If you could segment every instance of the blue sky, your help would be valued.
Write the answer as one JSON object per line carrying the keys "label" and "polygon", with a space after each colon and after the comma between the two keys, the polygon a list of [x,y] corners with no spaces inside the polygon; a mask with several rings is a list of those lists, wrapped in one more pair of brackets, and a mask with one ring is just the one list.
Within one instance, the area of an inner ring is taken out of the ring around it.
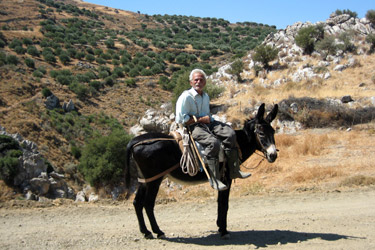
{"label": "blue sky", "polygon": [[190,0],[186,1],[172,0],[83,0],[87,2],[134,12],[140,11],[143,14],[153,15],[158,14],[181,15],[201,17],[209,17],[222,18],[232,23],[249,21],[271,25],[275,25],[279,29],[285,29],[287,25],[291,25],[299,21],[304,22],[309,21],[313,23],[326,20],[330,14],[338,9],[343,10],[348,9],[357,13],[359,18],[365,17],[367,11],[371,9],[375,9],[375,0],[314,0],[310,1],[298,0],[255,0]]}

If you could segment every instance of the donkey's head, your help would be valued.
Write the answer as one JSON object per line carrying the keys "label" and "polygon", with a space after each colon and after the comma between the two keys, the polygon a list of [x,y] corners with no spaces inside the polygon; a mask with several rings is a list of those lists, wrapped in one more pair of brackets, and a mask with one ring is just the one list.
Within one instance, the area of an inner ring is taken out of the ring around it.
{"label": "donkey's head", "polygon": [[256,149],[262,152],[267,160],[271,163],[275,161],[277,157],[277,150],[275,144],[274,133],[275,135],[275,130],[272,128],[271,123],[275,118],[277,114],[278,110],[278,106],[279,105],[275,104],[271,112],[264,119],[265,109],[265,104],[263,103],[259,108],[257,114],[255,118],[246,122],[244,128],[246,132],[251,138],[255,138],[256,144]]}

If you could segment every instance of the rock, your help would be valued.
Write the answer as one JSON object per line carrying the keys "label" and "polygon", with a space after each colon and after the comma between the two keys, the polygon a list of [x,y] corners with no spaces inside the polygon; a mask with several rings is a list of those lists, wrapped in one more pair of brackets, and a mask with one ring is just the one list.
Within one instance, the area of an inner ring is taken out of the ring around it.
{"label": "rock", "polygon": [[37,145],[33,142],[28,140],[23,140],[21,143],[21,144],[23,147],[24,148],[35,153],[36,153],[38,149]]}
{"label": "rock", "polygon": [[97,194],[93,193],[92,192],[89,196],[88,201],[91,202],[95,202],[99,200],[99,196]]}
{"label": "rock", "polygon": [[46,108],[51,110],[57,108],[61,107],[60,106],[60,102],[59,100],[56,96],[52,94],[53,95],[48,96],[46,99],[45,104]]}
{"label": "rock", "polygon": [[79,191],[76,195],[76,196],[75,202],[84,202],[86,201],[85,197],[85,193],[83,191]]}
{"label": "rock", "polygon": [[336,67],[332,70],[338,71],[342,71],[346,69],[348,67],[345,65],[339,65],[335,66]]}
{"label": "rock", "polygon": [[347,103],[352,102],[354,101],[350,95],[345,95],[347,96],[343,96],[341,99],[342,104],[343,103]]}
{"label": "rock", "polygon": [[45,195],[47,194],[49,190],[50,184],[49,180],[47,180],[43,178],[34,178],[30,180],[31,191],[34,193],[36,193],[39,195]]}
{"label": "rock", "polygon": [[292,103],[290,106],[291,109],[293,113],[297,113],[298,111],[298,104],[296,103]]}
{"label": "rock", "polygon": [[75,106],[72,100],[70,99],[68,103],[65,103],[65,101],[62,107],[65,112],[70,112],[75,110]]}
{"label": "rock", "polygon": [[37,200],[37,196],[36,195],[32,193],[33,192],[29,190],[25,195],[25,199],[28,200]]}

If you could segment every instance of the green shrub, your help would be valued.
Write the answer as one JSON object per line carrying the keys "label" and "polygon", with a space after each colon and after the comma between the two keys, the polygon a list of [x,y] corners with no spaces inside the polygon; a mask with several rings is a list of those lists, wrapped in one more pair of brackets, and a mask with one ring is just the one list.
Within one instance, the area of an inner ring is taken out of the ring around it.
{"label": "green shrub", "polygon": [[243,64],[242,60],[239,59],[237,60],[231,64],[231,69],[229,70],[231,74],[235,75],[236,77],[237,75],[238,82],[242,82],[242,79],[240,74],[242,73],[244,67]]}
{"label": "green shrub", "polygon": [[14,51],[18,54],[25,54],[26,53],[26,49],[21,46],[16,46],[14,49]]}
{"label": "green shrub", "polygon": [[39,57],[40,53],[36,47],[32,45],[31,45],[27,47],[27,53],[31,55],[32,56]]}
{"label": "green shrub", "polygon": [[51,90],[47,88],[43,88],[42,90],[42,94],[45,98],[51,96],[52,94]]}
{"label": "green shrub", "polygon": [[369,10],[368,10],[366,14],[366,18],[374,25],[375,25],[375,10],[373,9]]}
{"label": "green shrub", "polygon": [[7,57],[6,55],[6,60],[7,64],[11,64],[16,65],[20,62],[19,61],[17,57],[18,56],[12,55],[8,55]]}
{"label": "green shrub", "polygon": [[4,181],[7,185],[12,185],[13,183],[14,177],[17,175],[18,171],[19,162],[18,157],[22,156],[22,152],[20,149],[19,143],[11,137],[9,136],[4,135],[0,135],[0,179]]}
{"label": "green shrub", "polygon": [[28,38],[23,38],[22,43],[27,46],[30,45],[34,44],[33,43],[32,39]]}
{"label": "green shrub", "polygon": [[95,56],[91,54],[86,54],[85,59],[90,62],[96,61],[95,60]]}
{"label": "green shrub", "polygon": [[0,158],[0,179],[4,181],[7,185],[12,185],[13,183],[13,181],[18,172],[19,159],[12,157],[6,156]]}
{"label": "green shrub", "polygon": [[337,51],[338,48],[335,42],[335,37],[331,36],[328,36],[316,43],[316,46],[315,46],[318,51],[326,54],[327,55],[335,55]]}
{"label": "green shrub", "polygon": [[375,34],[370,34],[368,36],[367,34],[366,41],[367,42],[370,44],[370,51],[368,52],[373,53],[375,50]]}
{"label": "green shrub", "polygon": [[60,52],[59,58],[60,62],[64,64],[65,65],[69,64],[70,60],[69,54],[66,52],[62,52],[61,54]]}
{"label": "green shrub", "polygon": [[72,156],[79,160],[80,156],[81,158],[82,153],[81,149],[78,147],[74,145],[71,145],[70,150],[71,150],[71,154],[74,155]]}
{"label": "green shrub", "polygon": [[269,62],[277,58],[278,52],[279,52],[277,48],[273,48],[272,46],[268,45],[261,45],[255,48],[255,52],[253,56],[253,59],[254,61],[262,63],[264,68],[266,69],[269,68]]}
{"label": "green shrub", "polygon": [[86,144],[82,151],[82,155],[80,159],[80,163],[78,169],[83,175],[86,180],[93,186],[97,187],[116,184],[120,182],[124,175],[123,167],[126,160],[126,147],[131,138],[131,136],[127,134],[122,130],[115,130],[108,136],[97,136]]}
{"label": "green shrub", "polygon": [[43,56],[46,61],[47,62],[51,64],[52,64],[56,63],[56,59],[55,55],[54,55],[51,53],[43,53]]}
{"label": "green shrub", "polygon": [[22,42],[18,39],[16,38],[15,40],[14,38],[8,46],[9,48],[14,49],[18,46],[22,46]]}
{"label": "green shrub", "polygon": [[136,87],[136,82],[134,78],[128,78],[130,79],[126,79],[125,82],[126,86],[131,87]]}
{"label": "green shrub", "polygon": [[69,84],[69,89],[75,93],[79,99],[82,99],[86,97],[89,92],[89,91],[88,87],[80,83],[75,82],[71,82],[73,83]]}
{"label": "green shrub", "polygon": [[317,28],[315,27],[317,26],[307,26],[309,27],[301,28],[295,38],[296,44],[303,49],[305,54],[310,54],[314,51],[315,47],[315,44],[317,40],[317,37],[319,33]]}
{"label": "green shrub", "polygon": [[348,9],[344,10],[340,10],[338,9],[334,12],[338,15],[347,14],[351,16],[349,17],[352,17],[357,18],[358,14],[357,13],[352,11]]}
{"label": "green shrub", "polygon": [[30,58],[26,58],[25,61],[24,61],[27,66],[31,68],[35,68],[35,64],[34,60]]}
{"label": "green shrub", "polygon": [[42,72],[37,69],[37,71],[36,69],[33,73],[33,76],[38,78],[42,78],[44,75]]}

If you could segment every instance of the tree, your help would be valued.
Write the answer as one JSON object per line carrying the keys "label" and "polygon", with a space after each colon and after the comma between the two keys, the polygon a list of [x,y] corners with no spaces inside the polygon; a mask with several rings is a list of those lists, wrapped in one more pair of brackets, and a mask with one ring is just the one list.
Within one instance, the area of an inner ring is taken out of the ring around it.
{"label": "tree", "polygon": [[335,37],[331,36],[327,36],[322,40],[316,43],[316,47],[318,51],[325,53],[325,55],[332,55],[336,54],[336,52],[338,48],[335,42]]}
{"label": "tree", "polygon": [[372,10],[368,10],[366,14],[366,18],[370,21],[372,25],[375,25],[375,10],[371,9]]}
{"label": "tree", "polygon": [[375,50],[375,34],[369,34],[368,36],[367,34],[366,41],[366,42],[370,43],[370,51],[368,52],[373,53]]}
{"label": "tree", "polygon": [[229,73],[234,75],[237,76],[238,82],[242,82],[242,79],[240,74],[244,71],[243,70],[244,66],[242,60],[239,59],[235,61],[231,64],[231,70],[230,68]]}
{"label": "tree", "polygon": [[334,12],[338,15],[347,14],[351,17],[352,17],[356,18],[358,15],[357,13],[352,11],[348,9],[344,10],[340,10],[338,9]]}
{"label": "tree", "polygon": [[83,149],[78,169],[83,174],[85,179],[93,186],[98,187],[120,182],[124,174],[123,171],[123,165],[126,160],[126,146],[131,139],[130,135],[126,134],[123,130],[117,129],[112,132],[109,136],[96,136],[90,141],[86,145]]}
{"label": "tree", "polygon": [[307,26],[309,27],[301,28],[295,38],[296,44],[304,50],[304,54],[309,54],[309,55],[313,52],[315,48],[315,44],[317,40],[318,32],[315,26]]}
{"label": "tree", "polygon": [[69,54],[68,53],[64,51],[65,52],[60,53],[59,58],[59,59],[61,62],[62,63],[65,65],[69,64],[70,60]]}
{"label": "tree", "polygon": [[35,63],[33,59],[29,58],[26,58],[24,61],[27,66],[31,68],[34,68],[35,67]]}
{"label": "tree", "polygon": [[279,50],[276,48],[271,47],[273,46],[267,45],[259,45],[259,46],[255,48],[255,53],[252,58],[253,58],[254,61],[262,63],[264,68],[267,69],[269,68],[269,63],[277,57]]}

